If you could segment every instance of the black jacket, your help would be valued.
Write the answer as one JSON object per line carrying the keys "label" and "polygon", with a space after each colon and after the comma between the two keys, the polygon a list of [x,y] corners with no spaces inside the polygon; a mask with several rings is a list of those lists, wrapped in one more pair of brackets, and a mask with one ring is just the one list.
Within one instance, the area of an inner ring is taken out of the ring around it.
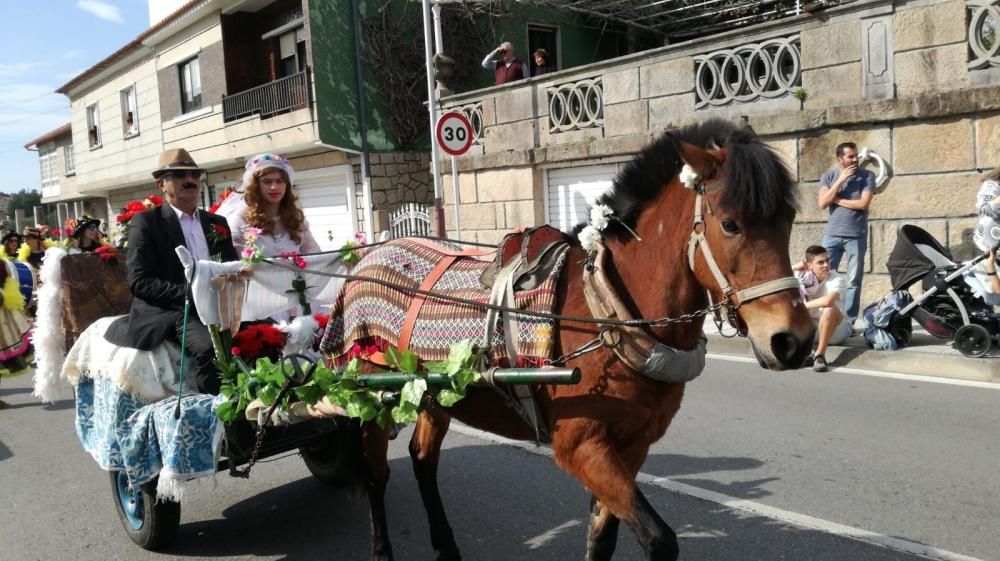
{"label": "black jacket", "polygon": [[[176,333],[177,312],[183,312],[185,289],[184,269],[173,248],[186,244],[179,220],[173,208],[165,203],[158,209],[135,215],[128,225],[127,277],[130,290],[134,297],[128,317],[119,320],[110,326],[105,338],[113,344],[145,350],[150,350],[158,345],[172,332]],[[225,217],[199,210],[198,214],[208,245],[210,255],[219,257],[222,262],[238,260],[238,256],[232,242],[230,230]],[[227,233],[222,240],[212,234],[216,225],[224,226]],[[193,302],[188,316],[198,318]]]}

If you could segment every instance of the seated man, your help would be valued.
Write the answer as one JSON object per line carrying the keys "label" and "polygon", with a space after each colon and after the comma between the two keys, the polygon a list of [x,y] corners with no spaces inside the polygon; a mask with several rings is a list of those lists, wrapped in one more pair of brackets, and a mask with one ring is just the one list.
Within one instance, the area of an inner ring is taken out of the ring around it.
{"label": "seated man", "polygon": [[[105,338],[113,344],[150,351],[166,339],[180,343],[184,326],[183,315],[186,288],[184,269],[174,249],[179,245],[185,246],[196,260],[234,261],[238,259],[225,218],[199,209],[201,179],[204,172],[184,149],[171,149],[161,154],[158,169],[152,174],[165,199],[162,207],[134,215],[128,226],[127,276],[129,287],[134,297],[129,316],[116,321],[107,331]],[[200,392],[218,394],[222,380],[213,365],[214,353],[208,329],[200,322],[193,300],[188,315],[185,347],[197,370],[197,386]],[[222,226],[227,234],[218,235],[215,226]]]}
{"label": "seated man", "polygon": [[817,346],[811,358],[813,369],[817,372],[824,372],[828,369],[825,354],[828,345],[842,345],[848,338],[852,329],[844,314],[844,299],[847,287],[846,279],[836,272],[830,270],[829,257],[825,248],[821,246],[810,246],[806,251],[804,261],[793,267],[796,271],[802,287],[802,294],[811,315],[817,325]]}

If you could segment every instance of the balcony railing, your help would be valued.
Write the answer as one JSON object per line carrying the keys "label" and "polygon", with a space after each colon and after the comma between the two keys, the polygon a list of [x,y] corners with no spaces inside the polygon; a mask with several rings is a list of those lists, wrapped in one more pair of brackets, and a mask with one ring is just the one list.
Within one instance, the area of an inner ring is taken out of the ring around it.
{"label": "balcony railing", "polygon": [[303,71],[229,96],[223,96],[222,100],[224,121],[228,122],[250,116],[255,115],[265,118],[279,114],[309,107],[311,100],[311,91],[309,77],[309,67]]}

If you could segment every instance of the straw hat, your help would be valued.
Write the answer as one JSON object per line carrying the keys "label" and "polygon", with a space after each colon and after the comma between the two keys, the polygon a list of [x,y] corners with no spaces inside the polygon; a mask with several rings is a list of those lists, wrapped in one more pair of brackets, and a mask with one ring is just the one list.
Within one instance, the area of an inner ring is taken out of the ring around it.
{"label": "straw hat", "polygon": [[158,168],[152,172],[153,178],[158,178],[163,174],[170,171],[181,170],[206,172],[204,168],[198,166],[188,152],[183,149],[170,149],[161,153],[158,160]]}

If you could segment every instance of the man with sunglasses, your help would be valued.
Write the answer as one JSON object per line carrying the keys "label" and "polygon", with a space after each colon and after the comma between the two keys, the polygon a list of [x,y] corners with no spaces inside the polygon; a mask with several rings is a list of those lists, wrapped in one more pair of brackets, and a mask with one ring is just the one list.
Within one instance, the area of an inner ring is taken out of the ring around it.
{"label": "man with sunglasses", "polygon": [[[105,336],[110,343],[149,351],[167,339],[180,344],[184,327],[183,314],[186,287],[183,267],[175,252],[177,245],[184,245],[196,260],[233,261],[237,259],[226,218],[198,209],[201,198],[201,180],[205,170],[199,167],[185,149],[171,149],[160,154],[158,169],[153,172],[157,187],[163,192],[164,203],[161,207],[135,215],[129,223],[127,267],[129,287],[134,297],[129,315],[112,324]],[[199,392],[218,394],[221,379],[213,364],[214,352],[208,330],[200,321],[193,302],[188,317],[185,347],[197,370],[196,381]],[[221,236],[216,226],[221,226],[227,234]]]}
{"label": "man with sunglasses", "polygon": [[508,42],[504,42],[488,54],[483,60],[481,64],[483,68],[494,72],[495,78],[495,85],[499,85],[529,77],[529,69],[527,64],[515,57],[512,43]]}

